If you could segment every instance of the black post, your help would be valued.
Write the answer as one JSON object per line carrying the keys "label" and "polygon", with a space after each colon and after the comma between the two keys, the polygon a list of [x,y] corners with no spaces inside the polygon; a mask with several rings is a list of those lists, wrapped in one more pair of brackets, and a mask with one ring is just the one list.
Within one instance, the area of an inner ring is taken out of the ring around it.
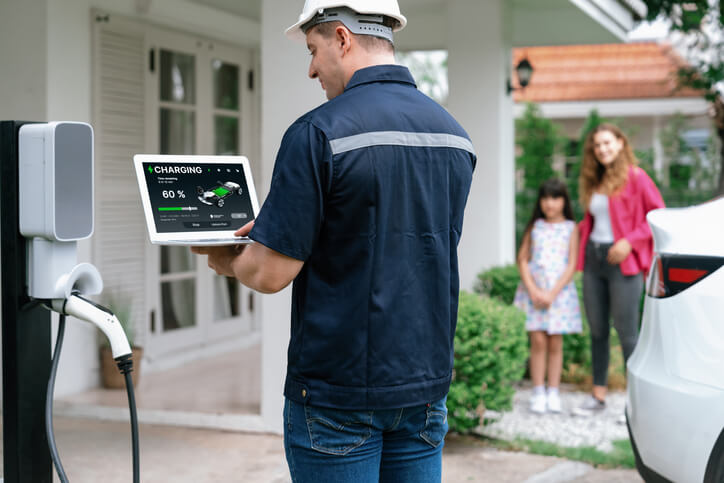
{"label": "black post", "polygon": [[26,278],[26,243],[19,231],[18,200],[18,134],[20,126],[27,123],[19,121],[0,121],[0,226],[1,256],[3,391],[3,448],[4,482],[9,483],[31,482],[52,483],[52,465],[46,437],[44,415],[46,390],[51,364],[50,312],[41,306],[31,304],[27,295]]}

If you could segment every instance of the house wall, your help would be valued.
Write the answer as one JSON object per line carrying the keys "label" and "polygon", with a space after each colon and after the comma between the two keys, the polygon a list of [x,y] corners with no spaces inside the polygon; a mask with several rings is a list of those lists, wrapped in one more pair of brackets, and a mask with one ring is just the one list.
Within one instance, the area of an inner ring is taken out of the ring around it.
{"label": "house wall", "polygon": [[[87,0],[71,0],[62,2],[48,1],[47,44],[47,120],[63,120],[91,122],[91,76],[89,7]],[[61,396],[97,386],[99,379],[96,329],[89,324],[75,322],[66,325],[63,352],[67,355],[60,360],[56,383],[56,395]],[[91,261],[91,240],[84,240],[78,243],[78,261]],[[57,329],[57,316],[53,315],[53,335]]]}
{"label": "house wall", "polygon": [[[528,2],[514,11],[512,38],[515,46],[556,45],[570,45],[590,43],[606,43],[623,41],[626,37],[626,30],[632,26],[633,22],[630,16],[618,8],[602,8],[595,4],[600,2],[585,0],[570,0],[571,5],[561,6],[550,5],[554,2]],[[608,2],[610,6],[616,6],[614,2]]]}
{"label": "house wall", "polygon": [[[5,88],[0,91],[0,118],[5,119],[92,121],[92,105],[91,15],[94,8],[177,29],[186,29],[190,32],[254,48],[259,45],[259,26],[257,22],[218,11],[183,0],[156,0],[147,4],[130,0],[92,0],[36,1],[8,0],[0,3],[0,84]],[[56,396],[60,397],[95,387],[99,384],[99,366],[97,352],[97,331],[87,323],[68,323],[66,331],[64,352],[56,384]],[[78,261],[93,261],[92,244],[87,240],[79,243]],[[57,318],[54,318],[53,333],[57,326]]]}
{"label": "house wall", "polygon": [[510,72],[511,50],[510,14],[504,0],[492,0],[485,2],[474,0],[460,0],[450,3],[448,18],[448,72],[450,91],[447,104],[450,111],[467,131],[476,150],[478,159],[466,210],[462,238],[459,249],[461,288],[471,290],[478,275],[482,269],[512,261],[514,256],[514,169],[512,100],[506,89],[506,72]]}
{"label": "house wall", "polygon": [[14,0],[0,2],[0,87],[0,119],[5,120],[42,120],[46,118],[47,110],[47,81],[46,70],[47,48],[47,21],[48,15],[46,3],[42,1],[26,1]]}
{"label": "house wall", "polygon": [[[45,75],[46,43],[46,27],[47,9],[42,2],[0,2],[0,87],[0,120],[43,120],[46,115],[46,80]],[[36,59],[36,62],[27,62],[28,57]],[[2,361],[0,357],[0,375],[2,372]],[[3,338],[0,330],[0,343]],[[0,385],[0,395],[2,392],[2,385]]]}
{"label": "house wall", "polygon": [[[672,119],[673,115],[662,115],[648,116],[612,116],[607,118],[621,127],[628,136],[633,148],[639,150],[646,150],[653,149],[653,165],[660,179],[666,179],[666,162],[660,136],[662,131]],[[585,118],[557,118],[552,121],[561,128],[561,132],[567,139],[578,140],[585,121]],[[698,115],[693,114],[685,115],[688,129],[711,129],[711,120],[703,109]]]}
{"label": "house wall", "polygon": [[[672,116],[650,116],[644,117],[640,116],[622,117],[611,118],[611,121],[623,128],[629,135],[630,140],[633,146],[637,149],[647,149],[652,147],[654,138],[655,124],[658,122],[662,128],[671,120]],[[578,139],[585,120],[584,118],[565,118],[561,119],[553,119],[553,122],[561,127],[563,132],[567,138],[574,139]],[[686,116],[690,128],[710,128],[711,121],[705,113],[698,116]]]}
{"label": "house wall", "polygon": [[[59,120],[90,121],[90,64],[88,56],[81,53],[90,49],[87,13],[74,1],[61,2],[25,2],[17,0],[0,3],[0,86],[0,118],[38,121]],[[78,356],[61,358],[55,393],[60,395],[82,388],[95,386],[97,379],[89,369],[97,365],[95,330],[83,324],[69,324],[67,328],[65,351]],[[90,256],[88,240],[78,243],[78,260],[88,260]],[[53,316],[53,335],[57,329],[57,317]]]}

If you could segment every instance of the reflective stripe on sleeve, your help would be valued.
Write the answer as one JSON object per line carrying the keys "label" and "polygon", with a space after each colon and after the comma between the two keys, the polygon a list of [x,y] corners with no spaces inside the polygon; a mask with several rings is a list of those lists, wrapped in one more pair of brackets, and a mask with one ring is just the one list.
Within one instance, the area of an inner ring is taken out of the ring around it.
{"label": "reflective stripe on sleeve", "polygon": [[329,140],[333,155],[361,148],[383,145],[390,145],[416,147],[441,147],[461,149],[476,155],[471,141],[463,137],[455,135],[443,133],[428,133],[393,131],[380,131],[376,132],[369,132],[341,138]]}

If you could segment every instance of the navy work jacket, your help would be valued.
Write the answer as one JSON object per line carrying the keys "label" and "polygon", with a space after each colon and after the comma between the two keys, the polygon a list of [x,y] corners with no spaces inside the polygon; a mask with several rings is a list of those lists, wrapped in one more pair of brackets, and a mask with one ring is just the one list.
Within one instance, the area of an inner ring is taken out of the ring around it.
{"label": "navy work jacket", "polygon": [[459,289],[457,247],[461,234],[464,211],[476,158],[469,137],[457,122],[438,104],[418,91],[407,68],[383,64],[358,70],[340,95],[299,118],[285,133],[275,164],[270,190],[249,237],[278,252],[306,263],[294,281],[285,396],[300,403],[344,409],[380,409],[406,407],[442,399],[448,392],[453,366],[453,345]]}

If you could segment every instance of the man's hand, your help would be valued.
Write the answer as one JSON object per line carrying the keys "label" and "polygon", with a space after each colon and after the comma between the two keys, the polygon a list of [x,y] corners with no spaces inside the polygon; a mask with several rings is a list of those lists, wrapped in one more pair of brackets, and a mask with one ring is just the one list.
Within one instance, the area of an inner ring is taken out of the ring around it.
{"label": "man's hand", "polygon": [[[244,244],[238,244],[236,245],[201,247],[191,247],[191,252],[196,254],[208,256],[208,266],[220,275],[237,278],[233,268],[233,264],[237,257],[240,256],[246,245]],[[233,234],[236,236],[247,236],[253,227],[255,221],[251,221],[239,229]]]}
{"label": "man's hand", "polygon": [[617,265],[621,263],[632,251],[632,247],[628,240],[624,238],[620,238],[609,250],[607,256],[607,260],[609,264],[613,265]]}
{"label": "man's hand", "polygon": [[248,236],[254,225],[254,221],[252,220],[237,230],[234,234],[234,236]]}

